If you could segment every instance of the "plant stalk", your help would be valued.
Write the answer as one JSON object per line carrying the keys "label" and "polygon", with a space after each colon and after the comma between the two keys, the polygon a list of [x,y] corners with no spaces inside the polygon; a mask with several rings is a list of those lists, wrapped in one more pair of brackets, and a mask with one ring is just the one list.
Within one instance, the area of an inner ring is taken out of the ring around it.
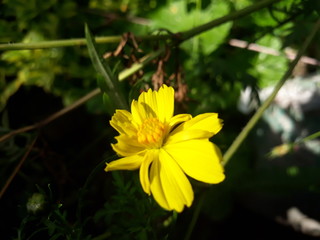
{"label": "plant stalk", "polygon": [[315,24],[311,32],[303,44],[295,58],[290,64],[288,69],[285,73],[281,79],[276,85],[273,91],[263,104],[259,108],[233,142],[224,155],[222,163],[225,166],[246,138],[249,133],[256,124],[261,117],[264,112],[270,105],[285,82],[291,75],[293,70],[300,59],[303,55],[306,50],[315,36],[320,27],[320,19]]}
{"label": "plant stalk", "polygon": [[180,41],[184,41],[211,29],[225,23],[238,19],[268,6],[276,2],[278,2],[281,0],[264,0],[256,3],[238,11],[231,13],[227,15],[211,21],[205,24],[199,26],[187,31],[183,32],[181,32],[179,37]]}
{"label": "plant stalk", "polygon": [[[12,131],[2,136],[0,136],[0,142],[4,141],[16,135],[21,133],[26,132],[40,128],[50,123],[56,119],[73,110],[82,105],[89,100],[94,97],[101,93],[100,89],[96,88],[70,105],[60,110],[46,118],[34,124],[23,127]],[[164,48],[162,48],[157,51],[147,55],[142,59],[146,59],[144,61],[140,63],[136,63],[131,66],[131,68],[123,70],[119,75],[119,81],[122,81],[141,69],[148,63],[157,57],[164,52]]]}
{"label": "plant stalk", "polygon": [[[229,14],[187,31],[175,34],[151,35],[136,37],[136,40],[140,41],[145,40],[165,40],[174,38],[180,43],[202,33],[222,24],[227,22],[232,21],[247,15],[251,13],[266,7],[276,2],[278,2],[281,0],[264,0],[256,3],[250,6],[235,12]],[[47,41],[38,42],[30,43],[12,43],[0,44],[0,50],[21,50],[51,48],[63,47],[78,46],[82,46],[86,45],[86,38],[77,38],[75,39],[67,39]],[[94,41],[98,44],[107,43],[117,43],[121,41],[122,37],[120,36],[105,36],[103,37],[96,37]]]}
{"label": "plant stalk", "polygon": [[37,137],[35,137],[33,141],[31,143],[27,148],[26,152],[25,153],[13,171],[2,188],[0,192],[0,200],[4,194],[9,186],[13,180],[14,178],[20,170],[23,164],[29,155],[37,139]]}
{"label": "plant stalk", "polygon": [[[51,48],[66,47],[70,47],[85,46],[86,44],[86,39],[84,38],[77,38],[73,39],[66,39],[46,41],[35,42],[25,43],[12,43],[0,44],[0,51],[3,50],[23,50],[40,49]],[[95,37],[95,41],[97,44],[110,43],[118,43],[122,40],[122,36],[105,36],[103,37]],[[165,34],[161,35],[151,35],[136,37],[136,40],[139,41],[146,40],[150,41],[155,40],[163,40],[168,39],[172,36],[171,35]]]}

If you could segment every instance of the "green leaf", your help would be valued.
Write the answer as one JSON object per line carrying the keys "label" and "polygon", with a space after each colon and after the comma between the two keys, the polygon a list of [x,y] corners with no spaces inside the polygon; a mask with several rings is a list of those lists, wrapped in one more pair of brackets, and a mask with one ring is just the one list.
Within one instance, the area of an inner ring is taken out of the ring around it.
{"label": "green leaf", "polygon": [[103,101],[105,108],[106,106],[106,111],[111,115],[112,115],[114,111],[112,110],[114,110],[111,102],[109,96],[105,93],[103,93]]}
{"label": "green leaf", "polygon": [[108,87],[105,80],[102,76],[103,75],[98,75],[97,78],[97,82],[98,86],[101,90],[103,92],[108,92]]}
{"label": "green leaf", "polygon": [[[212,20],[213,19],[221,17],[229,13],[229,6],[227,2],[219,0],[220,1],[214,1],[204,9],[192,9],[188,11],[186,1],[175,1],[161,8],[149,17],[153,19],[152,26],[155,28],[164,28],[169,30],[174,33],[189,30],[190,28],[198,26]],[[203,33],[195,37],[193,40],[182,43],[181,47],[190,53],[190,49],[194,52],[201,50],[205,55],[209,55],[212,52],[224,41],[230,30],[232,25],[231,23],[226,23]]]}
{"label": "green leaf", "polygon": [[[288,60],[285,56],[281,55],[277,56],[271,55],[264,53],[259,53],[254,63],[254,68],[250,70],[250,73],[258,79],[260,80],[258,84],[261,88],[270,86],[275,84],[279,80],[286,70],[288,65]],[[277,50],[280,54],[282,45],[280,39],[269,34],[257,41],[257,44],[275,50]]]}
{"label": "green leaf", "polygon": [[99,55],[95,46],[94,39],[86,23],[85,28],[85,34],[87,42],[88,51],[92,62],[95,69],[100,75],[98,79],[98,83],[100,88],[104,92],[110,97],[110,100],[114,109],[120,108],[121,109],[128,109],[128,105],[120,90],[119,83],[118,79],[114,77],[110,68],[106,62]]}

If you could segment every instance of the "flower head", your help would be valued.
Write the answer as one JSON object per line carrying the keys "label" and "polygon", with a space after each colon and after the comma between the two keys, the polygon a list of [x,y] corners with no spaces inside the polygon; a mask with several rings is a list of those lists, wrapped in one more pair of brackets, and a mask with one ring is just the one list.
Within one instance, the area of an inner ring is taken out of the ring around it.
{"label": "flower head", "polygon": [[210,142],[209,138],[219,132],[222,127],[222,120],[218,118],[218,113],[209,113],[201,114],[193,118],[188,114],[181,114],[173,116],[174,110],[174,88],[163,85],[157,92],[150,89],[140,95],[137,101],[133,100],[131,107],[131,113],[125,110],[117,110],[110,122],[111,126],[117,130],[120,135],[116,137],[117,143],[112,145],[113,150],[123,158],[111,162],[107,164],[105,171],[122,170],[134,170],[139,169],[140,181],[143,189],[147,194],[152,195],[159,205],[165,209],[181,212],[185,206],[191,206],[194,196],[191,185],[186,175],[199,181],[211,184],[219,183],[224,180],[224,176],[223,169],[220,163],[222,158],[220,151],[217,146]]}

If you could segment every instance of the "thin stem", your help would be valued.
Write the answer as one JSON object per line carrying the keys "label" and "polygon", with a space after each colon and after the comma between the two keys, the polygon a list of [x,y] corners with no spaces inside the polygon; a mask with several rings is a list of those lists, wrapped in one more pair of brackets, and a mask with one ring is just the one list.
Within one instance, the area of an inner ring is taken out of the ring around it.
{"label": "thin stem", "polygon": [[0,192],[0,200],[4,194],[14,178],[21,168],[23,164],[29,155],[37,139],[37,137],[36,136],[28,148],[24,155],[21,159],[17,166],[15,168],[10,176],[7,180],[5,184],[2,188]]}
{"label": "thin stem", "polygon": [[320,20],[318,20],[314,26],[313,30],[303,44],[296,57],[290,65],[288,69],[279,82],[278,82],[270,96],[266,100],[259,108],[246,125],[231,145],[224,155],[222,163],[225,166],[246,138],[249,133],[261,117],[265,110],[267,109],[274,99],[278,92],[285,82],[291,75],[294,68],[311,42],[320,27]]}
{"label": "thin stem", "polygon": [[34,124],[17,129],[12,131],[7,134],[0,137],[0,142],[4,141],[18,134],[36,129],[44,126],[56,119],[80,106],[92,98],[100,93],[100,89],[94,89],[94,90],[90,92],[86,95],[79,99],[77,101],[70,105],[62,109],[43,120]]}
{"label": "thin stem", "polygon": [[306,137],[299,141],[297,142],[299,143],[306,142],[314,139],[320,137],[320,131],[317,132],[312,134]]}
{"label": "thin stem", "polygon": [[93,169],[87,178],[84,185],[83,186],[80,190],[78,199],[77,216],[78,221],[81,222],[82,212],[82,208],[84,204],[83,203],[83,198],[86,193],[87,190],[91,181],[96,175],[99,172],[103,169],[103,166],[105,166],[105,160],[103,160]]}
{"label": "thin stem", "polygon": [[[66,39],[46,41],[27,43],[14,43],[0,44],[0,51],[3,50],[21,50],[42,49],[49,48],[68,47],[85,46],[86,44],[86,39],[84,38],[78,38],[74,39]],[[97,44],[108,43],[118,43],[122,40],[122,36],[105,36],[103,37],[95,37],[95,41]],[[151,35],[136,37],[136,40],[140,41],[143,40],[163,40],[171,38],[171,35],[165,34],[161,35]]]}
{"label": "thin stem", "polygon": [[136,63],[131,66],[130,68],[123,71],[119,74],[119,81],[122,81],[136,72],[144,68],[147,64],[160,55],[164,52],[164,48],[162,48],[156,51],[151,53],[144,57],[145,59],[144,61],[140,63]]}
{"label": "thin stem", "polygon": [[205,196],[205,192],[203,192],[200,197],[199,200],[199,201],[194,211],[193,216],[190,223],[186,233],[185,238],[184,240],[189,240],[191,237],[193,230],[195,226],[201,210],[203,202],[204,202]]}
{"label": "thin stem", "polygon": [[106,232],[98,236],[92,238],[91,240],[106,240],[107,239],[112,235],[110,231],[109,231],[107,232]]}
{"label": "thin stem", "polygon": [[276,2],[278,2],[281,0],[263,0],[265,1],[260,1],[250,6],[235,12],[231,13],[227,15],[214,20],[207,23],[199,26],[187,31],[183,32],[180,33],[180,38],[179,36],[180,41],[184,41],[189,39],[195,36],[211,29],[227,22],[232,21],[247,15],[261,9],[266,7]]}
{"label": "thin stem", "polygon": [[[173,37],[177,37],[178,42],[182,42],[191,38],[197,35],[213,28],[227,22],[240,18],[260,9],[264,8],[280,0],[263,0],[265,1],[260,1],[248,7],[232,13],[223,17],[219,18],[190,30],[173,35],[171,34],[155,35],[139,36],[135,38],[138,40],[161,40],[172,39]],[[0,50],[24,50],[31,49],[54,48],[59,47],[78,46],[82,46],[86,45],[86,38],[78,38],[76,39],[65,39],[61,40],[45,41],[33,43],[14,43],[0,44]],[[117,43],[121,41],[122,36],[107,36],[105,37],[96,37],[95,40],[96,43]]]}
{"label": "thin stem", "polygon": [[[99,90],[98,88],[93,90],[72,104],[66,107],[51,115],[45,119],[37,123],[17,129],[10,132],[0,137],[0,142],[4,141],[16,135],[21,133],[26,132],[40,128],[50,123],[56,119],[73,110],[80,106],[92,98],[100,94],[100,88]],[[164,51],[163,47],[157,51],[150,54],[149,54],[143,58],[145,60],[141,63],[137,63],[132,65],[132,67],[121,72],[120,71],[119,77],[119,81],[122,81],[141,69],[148,63],[160,55],[160,54],[164,52]]]}
{"label": "thin stem", "polygon": [[[303,44],[296,57],[289,67],[287,71],[279,82],[276,86],[274,90],[268,98],[264,103],[257,111],[237,137],[224,155],[223,158],[222,165],[226,165],[236,151],[247,136],[248,134],[260,118],[265,110],[270,105],[277,93],[280,89],[284,83],[290,76],[295,66],[298,62],[316,34],[320,27],[320,20],[318,20],[315,25],[308,37]],[[190,224],[188,230],[185,240],[188,240],[191,236],[194,227],[197,220],[199,216],[199,212],[202,206],[202,202],[199,202],[196,210],[195,210]],[[316,133],[312,135],[319,134]]]}

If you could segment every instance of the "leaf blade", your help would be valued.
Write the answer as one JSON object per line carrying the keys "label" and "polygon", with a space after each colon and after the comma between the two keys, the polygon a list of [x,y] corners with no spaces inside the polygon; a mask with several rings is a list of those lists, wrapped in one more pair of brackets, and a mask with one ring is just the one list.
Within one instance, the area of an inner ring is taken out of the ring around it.
{"label": "leaf blade", "polygon": [[122,94],[120,88],[118,79],[114,77],[111,70],[109,66],[100,56],[95,46],[94,38],[93,38],[89,28],[87,24],[85,24],[85,36],[86,38],[88,51],[95,70],[101,75],[102,79],[99,79],[98,84],[102,91],[103,92],[108,95],[111,101],[114,108],[113,111],[118,108],[121,109],[128,109],[128,104]]}

